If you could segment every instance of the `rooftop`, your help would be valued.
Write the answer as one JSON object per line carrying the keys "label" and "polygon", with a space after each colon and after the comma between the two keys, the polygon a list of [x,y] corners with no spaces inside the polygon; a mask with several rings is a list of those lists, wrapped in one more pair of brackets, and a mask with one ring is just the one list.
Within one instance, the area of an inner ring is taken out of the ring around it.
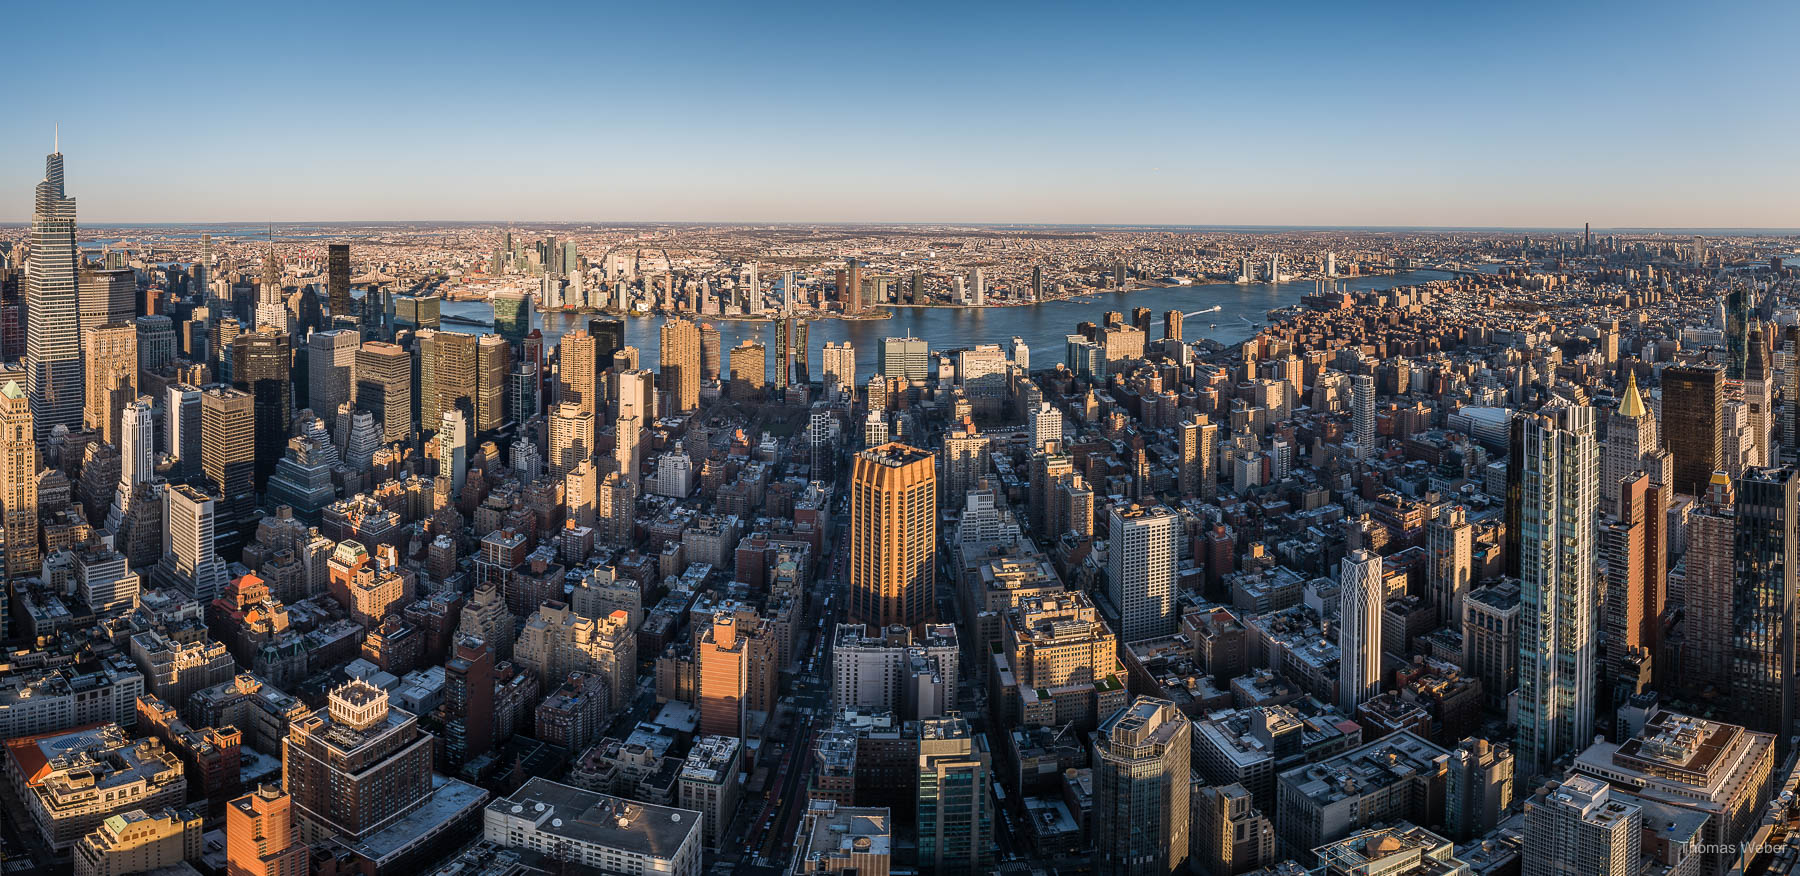
{"label": "rooftop", "polygon": [[486,810],[530,821],[541,832],[589,845],[620,849],[625,852],[667,859],[673,858],[690,836],[700,830],[701,812],[661,806],[583,790],[534,777],[510,796],[489,802]]}

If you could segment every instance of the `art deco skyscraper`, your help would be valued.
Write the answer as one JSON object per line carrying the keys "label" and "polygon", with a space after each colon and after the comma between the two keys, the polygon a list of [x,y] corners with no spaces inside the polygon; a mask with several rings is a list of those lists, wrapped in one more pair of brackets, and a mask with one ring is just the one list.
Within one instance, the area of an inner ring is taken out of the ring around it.
{"label": "art deco skyscraper", "polygon": [[46,437],[55,425],[64,425],[73,430],[81,428],[85,394],[83,359],[79,320],[78,265],[75,198],[65,197],[63,155],[57,150],[46,158],[46,176],[36,187],[25,290],[27,391],[38,438]]}
{"label": "art deco skyscraper", "polygon": [[1698,497],[1706,490],[1713,472],[1724,466],[1723,445],[1721,431],[1724,396],[1724,372],[1714,365],[1694,365],[1666,367],[1662,374],[1663,399],[1662,412],[1668,447],[1674,456],[1674,492]]}
{"label": "art deco skyscraper", "polygon": [[1138,876],[1142,874],[1167,874],[1177,871],[1188,857],[1191,773],[1191,722],[1168,700],[1140,697],[1101,723],[1093,744],[1093,827],[1095,872],[1108,876]]}
{"label": "art deco skyscraper", "polygon": [[112,322],[89,330],[85,335],[87,355],[84,425],[98,432],[105,443],[117,444],[120,414],[124,407],[137,397],[137,377],[139,368],[136,324],[129,322]]}
{"label": "art deco skyscraper", "polygon": [[1753,319],[1747,334],[1746,362],[1743,380],[1743,395],[1751,441],[1748,465],[1758,467],[1773,465],[1776,461],[1773,457],[1772,433],[1774,428],[1773,377],[1768,366],[1763,327]]}
{"label": "art deco skyscraper", "polygon": [[1629,376],[1625,393],[1616,410],[1609,416],[1600,484],[1603,509],[1617,516],[1620,509],[1618,483],[1633,472],[1645,467],[1644,456],[1655,451],[1658,445],[1655,416],[1643,402],[1634,374]]}
{"label": "art deco skyscraper", "polygon": [[368,411],[382,423],[382,442],[387,443],[405,441],[412,433],[412,356],[407,350],[395,344],[371,341],[363,343],[355,358],[356,398],[358,410]]}
{"label": "art deco skyscraper", "polygon": [[39,573],[37,460],[38,456],[31,403],[16,381],[8,381],[0,390],[0,512],[3,516],[5,571],[7,579]]}
{"label": "art deco skyscraper", "polygon": [[129,510],[139,485],[152,482],[155,478],[154,412],[152,399],[146,396],[138,399],[127,405],[122,413],[119,432],[120,468],[120,479],[106,527],[116,535],[120,524]]}
{"label": "art deco skyscraper", "polygon": [[884,627],[895,623],[913,629],[934,617],[936,569],[936,481],[933,453],[898,443],[888,443],[857,454],[851,476],[850,621]]}
{"label": "art deco skyscraper", "polygon": [[1381,557],[1367,550],[1356,549],[1341,562],[1339,590],[1339,636],[1340,658],[1338,684],[1338,705],[1343,714],[1354,716],[1358,707],[1380,692],[1382,641],[1381,621],[1384,602],[1383,563]]}
{"label": "art deco skyscraper", "polygon": [[1784,748],[1795,717],[1795,591],[1800,562],[1796,516],[1800,516],[1800,474],[1791,467],[1748,469],[1736,483],[1733,619],[1730,660],[1731,699],[1740,709],[1736,719],[1751,729],[1776,733]]}
{"label": "art deco skyscraper", "polygon": [[1524,776],[1547,773],[1556,761],[1585,747],[1593,737],[1597,667],[1596,568],[1599,562],[1595,520],[1598,502],[1598,465],[1592,409],[1556,401],[1536,413],[1520,415],[1520,567],[1518,744],[1514,747]]}

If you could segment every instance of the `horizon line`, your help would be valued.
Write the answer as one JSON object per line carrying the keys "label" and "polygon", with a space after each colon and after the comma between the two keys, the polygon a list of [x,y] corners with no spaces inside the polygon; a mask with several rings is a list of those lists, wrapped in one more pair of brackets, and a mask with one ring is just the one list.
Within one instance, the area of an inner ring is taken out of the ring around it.
{"label": "horizon line", "polygon": [[[397,218],[393,219],[304,219],[274,220],[273,225],[384,225],[431,224],[496,226],[567,225],[636,226],[678,226],[861,227],[964,226],[982,228],[1053,228],[1130,230],[1139,229],[1213,231],[1474,231],[1497,232],[1631,232],[1638,233],[1717,232],[1763,233],[1781,236],[1800,236],[1800,226],[1621,226],[1366,224],[1268,224],[1264,223],[1074,222],[986,220],[812,220],[578,219],[481,219]],[[268,218],[246,219],[168,220],[104,220],[77,224],[77,228],[172,226],[271,225]],[[0,227],[30,227],[31,219],[0,219]]]}

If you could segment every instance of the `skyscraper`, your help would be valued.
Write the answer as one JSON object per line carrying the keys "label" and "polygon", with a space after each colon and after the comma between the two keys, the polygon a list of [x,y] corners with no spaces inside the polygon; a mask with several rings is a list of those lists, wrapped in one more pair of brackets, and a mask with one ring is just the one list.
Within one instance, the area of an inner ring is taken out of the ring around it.
{"label": "skyscraper", "polygon": [[661,326],[661,362],[662,372],[659,383],[669,394],[674,413],[683,413],[698,408],[701,376],[701,338],[698,326],[689,320],[670,318]]}
{"label": "skyscraper", "polygon": [[1724,395],[1724,372],[1716,366],[1707,365],[1670,366],[1662,372],[1663,401],[1662,412],[1668,447],[1674,457],[1675,492],[1691,496],[1701,496],[1710,482],[1712,473],[1725,465],[1721,432]]}
{"label": "skyscraper", "polygon": [[552,408],[549,421],[550,430],[548,444],[550,474],[559,479],[592,455],[593,416],[575,403],[564,403]]}
{"label": "skyscraper", "polygon": [[0,390],[0,511],[3,515],[5,572],[7,579],[39,573],[37,449],[31,403],[16,381],[9,380]]}
{"label": "skyscraper", "polygon": [[47,156],[45,177],[36,187],[25,288],[27,393],[30,399],[34,425],[39,439],[45,438],[56,424],[74,429],[80,429],[85,396],[79,310],[75,199],[65,196],[63,155],[58,150]]}
{"label": "skyscraper", "polygon": [[832,401],[853,397],[857,386],[856,377],[855,351],[850,342],[846,341],[840,345],[828,342],[823,346],[822,359],[825,398]]}
{"label": "skyscraper", "polygon": [[1189,849],[1192,723],[1168,700],[1140,697],[1101,723],[1093,744],[1093,827],[1095,872],[1108,876],[1135,876],[1176,872],[1187,858]]}
{"label": "skyscraper", "polygon": [[1356,455],[1358,459],[1365,459],[1373,455],[1376,439],[1375,416],[1375,385],[1372,375],[1358,373],[1352,376],[1352,412],[1353,434],[1356,445]]}
{"label": "skyscraper", "polygon": [[362,344],[355,356],[356,401],[358,410],[367,411],[382,423],[382,441],[388,443],[406,441],[412,434],[412,354],[396,344],[368,340]]}
{"label": "skyscraper", "polygon": [[498,334],[485,334],[478,337],[475,349],[475,392],[471,428],[479,434],[488,435],[500,429],[507,420],[506,392],[513,358],[511,344]]}
{"label": "skyscraper", "polygon": [[328,244],[327,283],[329,305],[333,319],[350,316],[352,312],[350,288],[351,281],[350,249],[348,244]]}
{"label": "skyscraper", "polygon": [[226,567],[215,551],[218,531],[216,505],[212,497],[194,487],[177,484],[164,492],[163,519],[163,555],[153,572],[159,586],[170,588],[205,606],[222,594],[226,583]]}
{"label": "skyscraper", "polygon": [[1645,467],[1644,457],[1658,448],[1656,419],[1643,401],[1633,372],[1628,378],[1625,394],[1608,420],[1600,488],[1603,508],[1614,515],[1619,513],[1619,483],[1628,475]]}
{"label": "skyscraper", "polygon": [[1461,624],[1463,599],[1469,591],[1473,575],[1473,526],[1468,522],[1466,509],[1461,504],[1443,509],[1427,530],[1429,560],[1427,598],[1436,608],[1440,623],[1453,626]]}
{"label": "skyscraper", "polygon": [[133,269],[126,267],[112,269],[85,267],[79,271],[78,288],[81,332],[85,343],[87,333],[100,326],[113,323],[131,323],[137,316],[137,285]]}
{"label": "skyscraper", "polygon": [[1358,548],[1341,562],[1339,589],[1340,618],[1338,632],[1340,655],[1338,678],[1338,706],[1344,715],[1355,716],[1359,706],[1376,696],[1380,691],[1382,647],[1382,614],[1384,602],[1383,562],[1380,556]]}
{"label": "skyscraper", "polygon": [[462,411],[452,408],[443,412],[442,423],[436,439],[439,447],[439,477],[450,477],[452,494],[460,496],[466,481],[468,458],[468,422]]}
{"label": "skyscraper", "polygon": [[117,444],[120,413],[137,395],[137,377],[139,369],[136,324],[122,321],[98,326],[86,332],[86,388],[83,420],[86,427],[99,433],[103,442]]}
{"label": "skyscraper", "polygon": [[248,521],[255,505],[257,445],[254,401],[250,394],[237,389],[214,387],[203,391],[201,402],[201,467],[204,478],[218,499],[217,528],[219,540],[230,546],[240,545],[241,529]]}
{"label": "skyscraper", "polygon": [[152,399],[147,396],[137,399],[126,406],[121,415],[121,425],[119,430],[120,478],[112,508],[107,521],[107,529],[117,535],[121,521],[130,509],[132,500],[139,486],[153,482],[156,476],[155,467],[154,414]]}
{"label": "skyscraper", "polygon": [[444,701],[445,735],[444,755],[448,766],[453,770],[488,751],[492,744],[494,683],[493,676],[493,649],[481,638],[463,634],[455,636],[450,656],[445,665]]}
{"label": "skyscraper", "polygon": [[355,366],[360,348],[360,334],[353,329],[337,329],[312,333],[308,338],[308,382],[311,410],[331,427],[335,427],[339,407],[344,403],[355,401]]}
{"label": "skyscraper", "polygon": [[1736,482],[1733,618],[1729,669],[1732,701],[1737,705],[1739,721],[1753,730],[1776,733],[1784,752],[1795,715],[1795,595],[1800,534],[1795,517],[1800,516],[1800,474],[1791,467],[1749,469]]}
{"label": "skyscraper", "polygon": [[995,860],[992,839],[993,807],[991,757],[986,749],[985,734],[973,734],[966,719],[953,716],[920,720],[916,808],[920,867],[924,872],[941,874],[986,872]]}
{"label": "skyscraper", "polygon": [[419,729],[416,717],[389,705],[387,692],[360,680],[353,680],[329,692],[327,707],[294,722],[282,745],[283,776],[295,809],[298,832],[307,843],[336,838],[359,841],[424,804],[432,793],[432,737]]}
{"label": "skyscraper", "polygon": [[1728,692],[1732,675],[1736,548],[1735,494],[1731,479],[1720,471],[1689,515],[1685,576],[1682,582],[1684,607],[1683,630],[1688,645],[1682,650],[1681,688],[1701,692],[1709,686]]}
{"label": "skyscraper", "polygon": [[265,482],[272,474],[276,463],[284,453],[292,416],[291,391],[292,360],[289,336],[286,332],[264,328],[238,337],[233,343],[233,385],[254,397],[254,447],[257,482]]}
{"label": "skyscraper", "polygon": [[912,629],[931,620],[935,611],[936,483],[933,453],[898,443],[888,443],[857,454],[851,476],[851,534],[849,620],[882,627],[895,623]]}
{"label": "skyscraper", "polygon": [[1598,501],[1597,457],[1592,409],[1556,401],[1534,414],[1521,414],[1520,483],[1520,568],[1518,744],[1514,747],[1524,776],[1548,773],[1555,762],[1582,749],[1593,737],[1596,680],[1597,598],[1595,571],[1598,564],[1595,519]]}
{"label": "skyscraper", "polygon": [[877,370],[888,380],[923,381],[928,380],[930,354],[927,341],[916,338],[890,338],[883,338],[879,351]]}
{"label": "skyscraper", "polygon": [[1178,623],[1175,608],[1176,539],[1181,527],[1180,517],[1165,505],[1142,506],[1135,504],[1126,507],[1116,504],[1111,508],[1108,553],[1108,595],[1120,617],[1120,639],[1127,641],[1174,634]]}
{"label": "skyscraper", "polygon": [[729,357],[730,378],[729,383],[729,396],[734,399],[748,399],[760,395],[767,382],[766,350],[762,344],[748,340],[731,349]]}

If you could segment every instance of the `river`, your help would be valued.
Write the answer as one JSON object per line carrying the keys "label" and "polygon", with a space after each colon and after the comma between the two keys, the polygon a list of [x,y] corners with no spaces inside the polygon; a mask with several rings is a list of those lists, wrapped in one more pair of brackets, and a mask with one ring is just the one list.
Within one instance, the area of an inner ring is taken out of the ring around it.
{"label": "river", "polygon": [[[925,339],[933,349],[963,348],[986,343],[1008,345],[1013,337],[1021,337],[1030,350],[1033,369],[1049,367],[1066,359],[1066,338],[1082,320],[1098,323],[1108,309],[1128,314],[1135,307],[1149,307],[1155,315],[1154,336],[1159,337],[1163,312],[1176,308],[1187,314],[1217,306],[1221,310],[1184,319],[1184,337],[1191,341],[1204,338],[1228,345],[1250,338],[1269,310],[1292,305],[1315,288],[1311,281],[1241,284],[1225,283],[1140,289],[1128,292],[1105,292],[1033,305],[988,308],[896,307],[892,318],[877,320],[821,320],[810,322],[808,344],[813,375],[821,373],[821,349],[825,343],[849,341],[855,348],[859,381],[874,373],[881,338],[910,336]],[[639,348],[642,368],[659,367],[659,332],[664,316],[625,317],[627,343]],[[773,357],[773,323],[714,319],[725,352],[747,338],[763,342]],[[1399,275],[1345,278],[1340,283],[1351,290],[1370,290],[1451,278],[1447,273],[1423,270]],[[544,332],[546,346],[553,346],[565,332],[585,326],[593,314],[539,313],[533,323]],[[483,301],[444,301],[440,313],[492,323],[492,306]],[[452,322],[443,325],[446,330],[473,331],[475,327]]]}

